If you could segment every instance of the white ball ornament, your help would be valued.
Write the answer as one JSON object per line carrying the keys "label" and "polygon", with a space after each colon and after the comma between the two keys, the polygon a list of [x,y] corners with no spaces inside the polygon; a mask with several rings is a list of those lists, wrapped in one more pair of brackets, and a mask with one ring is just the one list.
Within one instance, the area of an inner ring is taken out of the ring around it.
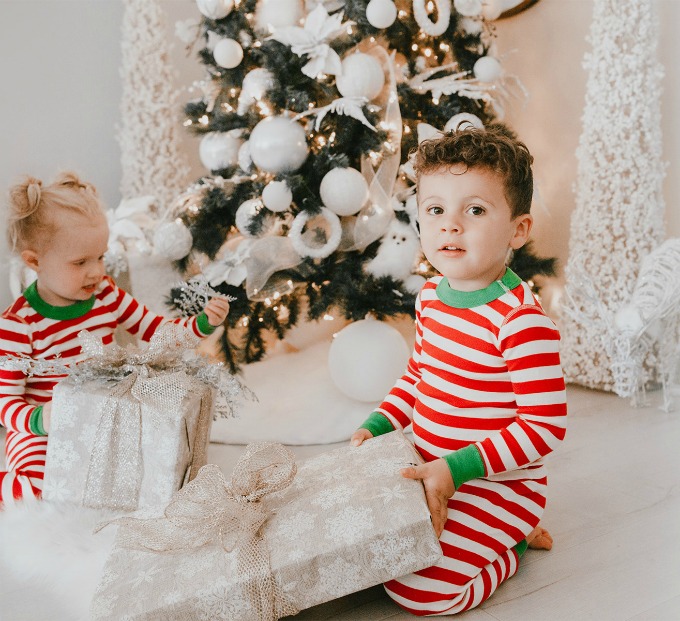
{"label": "white ball ornament", "polygon": [[454,8],[460,16],[469,17],[475,17],[480,15],[483,9],[483,5],[482,0],[454,0]]}
{"label": "white ball ornament", "polygon": [[483,56],[476,61],[473,67],[473,73],[477,79],[483,82],[493,82],[502,74],[502,68],[500,62],[495,58],[491,56]]}
{"label": "white ball ornament", "polygon": [[232,11],[234,4],[233,0],[196,0],[197,7],[200,13],[210,19],[216,20],[224,18]]}
{"label": "white ball ornament", "polygon": [[484,125],[481,119],[472,113],[460,113],[451,117],[447,122],[444,128],[444,132],[453,131],[457,131],[471,128],[484,129]]}
{"label": "white ball ornament", "polygon": [[238,151],[237,159],[239,167],[245,172],[250,172],[253,164],[252,158],[250,154],[250,145],[249,141],[245,141],[240,147]]}
{"label": "white ball ornament", "polygon": [[295,171],[299,169],[307,158],[309,150],[304,129],[300,124],[290,118],[273,116],[264,119],[258,123],[252,131],[249,142],[252,161],[263,171],[276,174]]}
{"label": "white ball ornament", "polygon": [[274,212],[284,212],[289,208],[292,202],[292,192],[285,181],[272,181],[266,185],[262,193],[262,200],[266,208]]}
{"label": "white ball ornament", "polygon": [[248,72],[243,79],[241,91],[239,95],[238,102],[237,113],[240,115],[244,114],[253,103],[262,99],[266,91],[272,88],[275,84],[275,79],[272,73],[268,70],[264,68],[257,68]]}
{"label": "white ball ornament", "polygon": [[294,26],[298,26],[303,14],[302,0],[258,0],[255,15],[257,29],[271,32],[281,28]]}
{"label": "white ball ornament", "polygon": [[397,15],[397,8],[392,0],[370,0],[366,8],[366,17],[368,22],[375,28],[382,29],[390,27],[396,19]]}
{"label": "white ball ornament", "polygon": [[178,219],[174,221],[166,223],[157,228],[153,237],[153,244],[155,253],[173,261],[182,259],[188,255],[191,250],[193,243],[193,239],[190,231],[182,221]]}
{"label": "white ball ornament", "polygon": [[342,73],[336,77],[336,85],[338,90],[343,97],[364,97],[370,101],[379,95],[385,83],[385,78],[383,68],[376,58],[368,54],[362,53],[354,53],[345,57],[342,62]]}
{"label": "white ball ornament", "polygon": [[323,203],[326,207],[339,216],[350,216],[358,212],[368,199],[368,185],[363,175],[357,170],[353,168],[336,167],[324,175],[320,185],[320,196]]}
{"label": "white ball ornament", "polygon": [[240,44],[234,39],[227,38],[225,39],[221,39],[215,46],[213,50],[213,56],[216,64],[224,68],[230,69],[234,68],[240,64],[244,55],[243,49]]}
{"label": "white ball ornament", "polygon": [[331,378],[338,389],[347,396],[360,402],[376,402],[382,400],[405,370],[409,356],[409,348],[399,331],[383,322],[372,319],[364,319],[348,325],[336,334],[329,351],[328,367]]}
{"label": "white ball ornament", "polygon": [[502,0],[484,0],[482,7],[482,14],[483,18],[489,21],[493,21],[499,18],[502,13],[504,9]]}
{"label": "white ball ornament", "polygon": [[243,143],[241,136],[241,129],[225,132],[212,132],[205,135],[201,140],[199,147],[199,157],[204,166],[210,170],[219,170],[237,164],[239,151]]}
{"label": "white ball ornament", "polygon": [[235,214],[235,224],[240,233],[247,237],[252,235],[248,230],[254,217],[258,214],[263,207],[262,201],[259,199],[250,199],[243,202],[238,208]]}

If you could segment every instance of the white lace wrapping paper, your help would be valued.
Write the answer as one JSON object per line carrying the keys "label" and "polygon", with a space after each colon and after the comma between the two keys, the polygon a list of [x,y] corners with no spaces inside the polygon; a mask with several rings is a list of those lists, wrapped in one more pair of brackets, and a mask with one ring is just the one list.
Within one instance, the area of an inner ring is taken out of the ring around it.
{"label": "white lace wrapping paper", "polygon": [[[184,374],[181,384],[186,392],[178,408],[169,408],[147,401],[141,403],[141,478],[137,508],[167,503],[175,492],[191,479],[206,462],[206,453],[212,419],[213,388],[196,378]],[[117,380],[98,379],[80,382],[67,378],[57,384],[54,391],[51,424],[45,470],[43,497],[48,500],[82,503],[99,424],[99,414]],[[133,395],[125,395],[123,399],[134,401]],[[128,476],[123,472],[114,476]]]}
{"label": "white lace wrapping paper", "polygon": [[[269,550],[270,566],[274,579],[288,600],[297,608],[304,609],[433,565],[441,558],[441,549],[431,524],[422,483],[401,477],[399,469],[422,461],[411,444],[399,431],[370,440],[359,447],[345,446],[300,463],[294,481],[287,489],[264,497],[261,501],[272,514],[261,529]],[[253,621],[259,618],[248,598],[244,575],[237,573],[238,550],[227,552],[218,544],[210,544],[184,552],[154,552],[120,547],[120,536],[105,566],[92,606],[92,620],[141,621]],[[162,514],[162,509],[141,512],[145,517]]]}

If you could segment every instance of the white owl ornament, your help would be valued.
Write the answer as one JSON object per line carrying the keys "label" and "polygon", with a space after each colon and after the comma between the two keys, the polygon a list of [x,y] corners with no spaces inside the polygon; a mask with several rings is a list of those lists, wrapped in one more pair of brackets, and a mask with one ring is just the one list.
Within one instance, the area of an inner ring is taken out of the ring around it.
{"label": "white owl ornament", "polygon": [[411,275],[413,267],[420,250],[420,243],[415,229],[408,224],[394,218],[381,240],[381,244],[375,257],[364,265],[364,271],[377,278],[389,276],[396,280],[407,281]]}

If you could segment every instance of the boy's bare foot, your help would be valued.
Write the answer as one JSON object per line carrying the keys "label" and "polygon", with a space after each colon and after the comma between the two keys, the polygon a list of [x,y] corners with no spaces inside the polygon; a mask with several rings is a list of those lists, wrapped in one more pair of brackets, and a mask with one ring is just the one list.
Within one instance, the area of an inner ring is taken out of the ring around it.
{"label": "boy's bare foot", "polygon": [[536,549],[551,550],[553,542],[553,538],[547,530],[539,526],[537,526],[527,537],[527,543],[529,548]]}

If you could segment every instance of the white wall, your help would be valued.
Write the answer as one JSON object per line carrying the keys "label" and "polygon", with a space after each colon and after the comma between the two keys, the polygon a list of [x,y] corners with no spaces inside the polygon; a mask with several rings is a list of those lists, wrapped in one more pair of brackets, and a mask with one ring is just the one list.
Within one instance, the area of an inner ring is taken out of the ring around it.
{"label": "white wall", "polygon": [[[31,173],[46,180],[59,170],[70,166],[97,185],[107,205],[115,206],[119,200],[120,157],[114,129],[119,122],[120,77],[120,27],[123,9],[120,0],[0,0],[0,146],[0,191],[4,193],[20,174]],[[576,172],[575,149],[579,140],[586,76],[580,62],[588,49],[587,38],[594,0],[543,0],[520,15],[497,22],[498,46],[506,70],[519,78],[531,96],[524,107],[515,99],[506,118],[526,142],[536,158],[536,178],[544,203],[536,207],[534,237],[538,252],[558,257],[562,266],[566,264],[570,214],[574,206],[573,186]],[[665,159],[671,164],[665,186],[669,235],[680,235],[680,211],[676,197],[680,195],[680,131],[676,112],[680,107],[680,76],[675,59],[679,57],[680,0],[655,0],[663,22],[659,56],[666,69],[665,90],[662,105]],[[186,87],[204,75],[194,50],[189,58],[173,35],[175,20],[199,16],[193,0],[163,0],[169,23],[169,35],[175,43],[174,57],[179,74],[178,83]],[[197,139],[185,134],[185,148],[193,165],[193,178],[203,173],[197,155]],[[4,308],[11,300],[6,281],[0,277],[0,307]],[[560,279],[546,287],[545,298],[549,305],[562,284]],[[4,236],[0,242],[0,255],[7,257]],[[182,103],[192,97],[185,92]]]}

